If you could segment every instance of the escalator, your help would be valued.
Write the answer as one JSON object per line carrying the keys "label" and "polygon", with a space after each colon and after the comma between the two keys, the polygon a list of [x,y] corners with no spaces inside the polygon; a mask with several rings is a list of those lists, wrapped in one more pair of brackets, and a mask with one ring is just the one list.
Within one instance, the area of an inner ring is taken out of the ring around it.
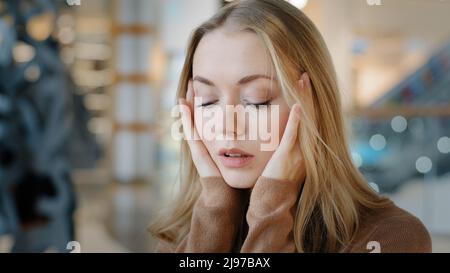
{"label": "escalator", "polygon": [[[450,154],[439,150],[437,144],[440,139],[450,136],[450,116],[443,114],[434,114],[423,116],[419,114],[405,117],[407,124],[406,130],[399,132],[394,131],[391,125],[392,117],[382,119],[354,118],[352,125],[355,138],[352,151],[361,160],[360,169],[368,181],[376,183],[382,192],[389,192],[394,191],[400,186],[416,177],[425,175],[430,176],[439,176],[450,172]],[[407,107],[411,109],[442,109],[450,105],[450,40],[446,45],[431,56],[427,63],[411,74],[368,107],[367,111],[374,111],[386,108],[402,108]],[[375,135],[384,139],[382,149],[375,149],[369,144],[371,137]],[[422,173],[417,170],[421,168],[417,160],[421,157],[426,157],[427,161],[431,160],[432,166]]]}

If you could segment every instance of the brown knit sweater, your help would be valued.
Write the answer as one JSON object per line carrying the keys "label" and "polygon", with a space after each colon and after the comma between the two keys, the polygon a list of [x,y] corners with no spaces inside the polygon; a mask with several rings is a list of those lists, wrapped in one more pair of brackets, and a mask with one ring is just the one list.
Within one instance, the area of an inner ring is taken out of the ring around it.
{"label": "brown knit sweater", "polygon": [[[263,177],[259,178],[253,190],[248,207],[243,196],[244,191],[231,188],[219,177],[201,178],[202,192],[194,206],[189,234],[177,245],[161,240],[156,248],[156,252],[231,252],[235,251],[244,253],[255,252],[296,252],[292,230],[294,225],[294,215],[299,193],[298,183],[276,180]],[[386,209],[374,212],[362,216],[360,227],[352,243],[343,249],[343,252],[369,252],[373,250],[369,242],[374,241],[379,243],[379,247],[375,246],[381,253],[396,252],[431,252],[431,239],[424,225],[415,217],[391,203]],[[243,225],[248,227],[242,243],[239,234]]]}

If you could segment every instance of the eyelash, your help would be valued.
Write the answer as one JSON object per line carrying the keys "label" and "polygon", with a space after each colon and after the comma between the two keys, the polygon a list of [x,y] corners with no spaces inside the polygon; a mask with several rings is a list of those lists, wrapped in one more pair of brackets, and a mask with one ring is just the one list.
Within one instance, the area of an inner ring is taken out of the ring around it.
{"label": "eyelash", "polygon": [[[262,106],[269,106],[271,102],[270,98],[269,100],[265,101],[266,102],[256,103],[252,103],[246,102],[247,106],[248,105],[254,106],[259,109],[261,105]],[[214,101],[210,102],[204,103],[198,106],[199,107],[207,107],[216,103],[218,101]]]}
{"label": "eyelash", "polygon": [[204,103],[198,106],[199,107],[206,107],[214,104],[218,101],[214,101],[210,102]]}
{"label": "eyelash", "polygon": [[255,106],[255,107],[259,109],[261,105],[262,106],[269,106],[271,101],[270,99],[264,102],[258,103],[248,103],[247,101],[247,105]]}

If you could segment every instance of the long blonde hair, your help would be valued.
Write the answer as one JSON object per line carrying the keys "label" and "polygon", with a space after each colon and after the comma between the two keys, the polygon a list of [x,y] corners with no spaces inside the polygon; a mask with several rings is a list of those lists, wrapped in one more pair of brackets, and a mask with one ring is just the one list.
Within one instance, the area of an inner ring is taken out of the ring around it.
{"label": "long blonde hair", "polygon": [[[337,252],[343,250],[351,241],[358,230],[362,213],[385,206],[389,202],[373,191],[352,162],[346,138],[342,111],[336,76],[330,55],[321,35],[315,26],[305,14],[284,0],[247,0],[233,2],[222,8],[214,16],[194,30],[189,41],[186,57],[178,88],[178,97],[185,97],[189,79],[192,79],[192,67],[193,57],[198,44],[204,35],[221,27],[236,26],[242,31],[251,31],[261,39],[272,61],[284,97],[290,107],[295,103],[303,103],[295,85],[301,73],[307,72],[311,80],[314,111],[313,115],[303,110],[299,131],[299,141],[304,159],[307,174],[297,209],[293,233],[298,252]],[[154,236],[177,244],[188,232],[194,204],[201,191],[198,174],[193,163],[187,143],[183,141],[181,145],[180,186],[178,197],[169,212],[162,216],[151,226],[150,230]]]}

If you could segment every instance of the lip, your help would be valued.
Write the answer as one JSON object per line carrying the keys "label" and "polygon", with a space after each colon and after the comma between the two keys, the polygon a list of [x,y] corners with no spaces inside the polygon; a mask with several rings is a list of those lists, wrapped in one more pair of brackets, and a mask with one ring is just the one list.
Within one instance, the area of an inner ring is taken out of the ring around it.
{"label": "lip", "polygon": [[[242,150],[235,148],[231,148],[233,149],[220,149],[219,154],[219,158],[221,162],[225,167],[232,168],[241,168],[247,165],[254,159],[254,155],[248,153]],[[228,157],[224,155],[226,154],[240,154],[244,156],[242,157]]]}

